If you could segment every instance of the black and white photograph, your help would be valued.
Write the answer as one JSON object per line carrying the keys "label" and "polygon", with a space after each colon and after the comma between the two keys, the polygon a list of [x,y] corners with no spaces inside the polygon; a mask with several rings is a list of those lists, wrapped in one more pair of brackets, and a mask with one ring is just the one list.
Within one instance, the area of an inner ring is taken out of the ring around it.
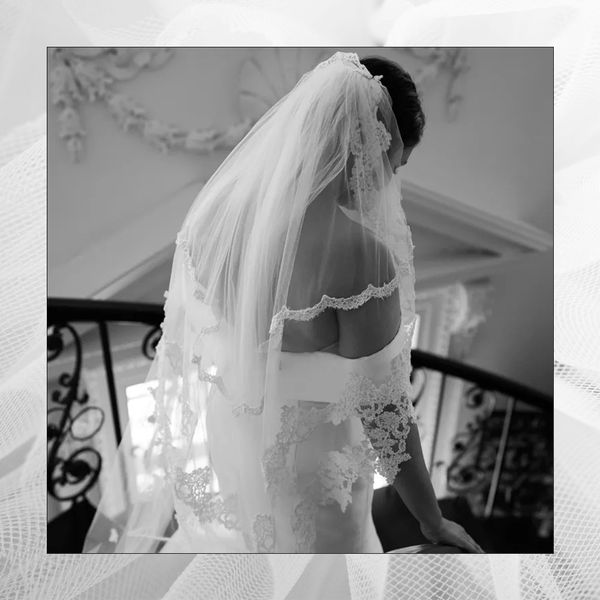
{"label": "black and white photograph", "polygon": [[170,0],[0,0],[0,600],[589,600],[600,598],[600,344],[600,247],[597,229],[600,218],[600,3],[590,0]]}
{"label": "black and white photograph", "polygon": [[48,363],[47,368],[47,553],[297,554],[552,554],[554,547],[553,301],[553,47],[75,47],[47,48]]}

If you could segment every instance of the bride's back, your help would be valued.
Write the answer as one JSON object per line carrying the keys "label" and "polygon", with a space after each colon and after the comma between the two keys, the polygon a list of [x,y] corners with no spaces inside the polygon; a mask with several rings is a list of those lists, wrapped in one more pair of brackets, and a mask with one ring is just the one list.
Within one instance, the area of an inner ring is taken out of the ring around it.
{"label": "bride's back", "polygon": [[312,316],[304,320],[300,318],[286,320],[283,332],[282,350],[288,352],[311,352],[322,351],[338,353],[339,327],[335,308],[331,307],[321,310],[317,308],[324,296],[331,298],[346,298],[360,292],[369,282],[378,285],[379,274],[370,272],[364,265],[376,265],[374,258],[381,249],[372,235],[360,225],[351,220],[336,204],[331,217],[331,203],[319,200],[306,212],[288,292],[287,308],[303,311],[305,317]]}

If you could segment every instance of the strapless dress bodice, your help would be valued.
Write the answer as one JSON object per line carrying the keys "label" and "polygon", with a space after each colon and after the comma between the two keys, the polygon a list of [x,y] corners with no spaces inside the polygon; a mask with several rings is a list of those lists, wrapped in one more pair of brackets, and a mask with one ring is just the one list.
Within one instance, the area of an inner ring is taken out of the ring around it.
{"label": "strapless dress bodice", "polygon": [[329,351],[295,352],[279,352],[279,390],[283,397],[320,402],[332,402],[340,398],[351,376],[368,376],[373,382],[383,381],[390,376],[393,360],[400,355],[409,343],[406,328],[401,326],[393,339],[385,346],[373,354],[356,358],[344,357]]}

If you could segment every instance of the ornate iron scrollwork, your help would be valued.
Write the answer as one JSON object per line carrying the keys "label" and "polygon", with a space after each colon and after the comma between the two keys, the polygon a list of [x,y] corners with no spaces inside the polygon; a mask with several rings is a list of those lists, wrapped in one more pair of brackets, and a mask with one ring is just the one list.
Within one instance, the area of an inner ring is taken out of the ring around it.
{"label": "ornate iron scrollwork", "polygon": [[144,106],[118,89],[119,82],[133,79],[143,70],[152,70],[162,67],[174,54],[174,48],[89,48],[63,47],[49,49],[49,84],[50,102],[57,107],[61,138],[65,141],[67,148],[75,162],[79,161],[83,153],[85,136],[89,135],[82,122],[81,107],[88,102],[104,103],[110,114],[123,130],[137,133],[142,139],[163,152],[174,150],[205,154],[222,149],[229,150],[235,146],[250,129],[253,123],[248,118],[225,129],[209,128],[197,128],[189,129],[174,125],[152,116]]}
{"label": "ornate iron scrollwork", "polygon": [[465,392],[465,404],[468,408],[482,411],[466,424],[466,430],[456,434],[453,440],[453,450],[455,455],[447,471],[447,484],[450,491],[463,495],[468,493],[472,496],[484,489],[489,483],[495,454],[494,449],[489,447],[485,438],[488,419],[493,410],[497,400],[495,394],[482,389],[477,386],[470,386]]}
{"label": "ornate iron scrollwork", "polygon": [[[474,414],[463,430],[453,438],[454,454],[447,469],[447,489],[467,498],[474,513],[485,517],[526,516],[537,524],[539,536],[551,536],[553,507],[552,462],[552,397],[540,392],[455,360],[412,349],[411,354],[412,372],[410,377],[414,405],[424,401],[433,372],[441,374],[440,407],[446,391],[444,380],[449,377],[464,381],[462,400]],[[73,368],[71,373],[61,373],[58,382],[60,389],[51,392],[48,414],[48,466],[47,485],[49,495],[60,501],[82,499],[97,481],[102,467],[101,456],[89,441],[104,425],[105,417],[112,417],[117,443],[119,439],[117,392],[113,374],[107,323],[127,321],[150,326],[141,347],[144,357],[153,360],[162,334],[160,323],[164,317],[162,306],[111,302],[49,299],[48,363],[65,354],[65,335],[72,336]],[[104,413],[99,407],[89,406],[88,394],[81,390],[82,346],[78,333],[70,323],[97,322],[104,361],[111,412]],[[182,357],[165,341],[165,356],[176,363]]]}
{"label": "ornate iron scrollwork", "polygon": [[97,433],[103,425],[105,416],[101,408],[92,406],[87,406],[80,410],[76,408],[87,404],[89,400],[87,392],[79,392],[81,375],[82,355],[81,341],[75,328],[67,323],[50,326],[48,333],[48,362],[55,360],[63,351],[65,347],[62,331],[68,331],[73,338],[75,355],[73,373],[61,373],[58,380],[59,385],[66,390],[54,390],[50,398],[57,406],[48,410],[47,440],[49,445],[48,456],[47,491],[51,496],[60,501],[74,500],[84,496],[97,480],[102,466],[102,458],[96,449],[86,446],[75,449],[66,457],[59,454],[67,438],[76,441],[87,441]]}
{"label": "ornate iron scrollwork", "polygon": [[547,524],[552,518],[553,493],[552,432],[552,415],[527,406],[517,412],[518,402],[508,397],[506,407],[501,407],[497,394],[472,385],[466,392],[466,407],[480,411],[453,440],[454,457],[447,471],[447,484],[449,490],[467,498],[474,513],[483,517],[531,516],[537,523],[541,535],[552,527]]}
{"label": "ornate iron scrollwork", "polygon": [[412,400],[413,406],[416,408],[423,395],[424,392],[427,386],[428,378],[426,369],[422,367],[416,367],[412,369],[410,376],[410,382],[414,393]]}
{"label": "ornate iron scrollwork", "polygon": [[157,326],[150,329],[145,336],[142,343],[142,352],[147,359],[153,360],[156,352],[156,348],[159,342],[162,335],[162,331],[161,326]]}

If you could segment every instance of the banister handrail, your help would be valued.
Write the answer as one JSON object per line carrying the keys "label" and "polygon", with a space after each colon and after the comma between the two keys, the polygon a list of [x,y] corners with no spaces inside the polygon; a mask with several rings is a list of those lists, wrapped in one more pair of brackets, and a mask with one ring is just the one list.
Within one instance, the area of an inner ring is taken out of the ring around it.
{"label": "banister handrail", "polygon": [[[453,459],[446,466],[447,489],[464,496],[470,494],[477,514],[487,518],[511,510],[528,511],[540,521],[542,528],[546,528],[550,509],[547,499],[542,498],[542,508],[531,504],[530,493],[523,484],[523,458],[533,474],[533,486],[546,485],[551,469],[553,404],[551,395],[480,368],[422,350],[411,349],[412,381],[422,384],[413,402],[416,407],[428,385],[430,370],[441,377],[437,402],[437,415],[434,425],[430,472],[446,462],[435,461],[441,409],[446,396],[445,384],[448,378],[456,378],[468,384],[452,397],[465,401],[468,408],[481,408],[488,391],[493,399],[468,422],[464,431],[456,433],[453,439]],[[148,326],[140,348],[147,359],[153,360],[165,315],[163,304],[122,301],[48,297],[48,362],[55,360],[67,346],[66,340],[72,338],[74,361],[73,373],[62,373],[52,394],[53,406],[48,413],[54,420],[48,424],[49,458],[48,493],[57,499],[79,501],[96,482],[102,466],[102,457],[91,444],[74,449],[65,446],[59,455],[59,448],[78,418],[87,411],[95,411],[98,423],[81,440],[86,441],[98,431],[104,421],[104,411],[97,406],[79,407],[87,403],[88,395],[80,386],[83,328],[73,327],[74,323],[97,325],[104,363],[110,408],[117,445],[121,440],[118,397],[112,363],[109,329],[112,323],[129,323]],[[392,550],[397,553],[424,553],[453,552],[461,550],[428,545]],[[505,499],[507,489],[511,490],[510,500],[494,513],[497,497]],[[506,406],[496,406],[495,393],[507,396]],[[534,442],[523,443],[523,422]],[[520,402],[535,409],[518,412]],[[65,490],[65,481],[76,486],[75,491]],[[514,432],[516,442],[512,447],[509,440]]]}
{"label": "banister handrail", "polygon": [[[63,298],[48,298],[48,322],[67,321],[74,322],[121,321],[137,322],[157,326],[164,320],[163,306],[159,304],[121,301]],[[552,396],[528,386],[482,369],[453,359],[417,349],[411,349],[411,361],[414,369],[421,368],[430,369],[477,384],[483,389],[508,395],[546,412],[552,412]]]}
{"label": "banister handrail", "polygon": [[139,322],[150,325],[159,325],[164,317],[163,308],[161,304],[122,301],[64,298],[48,298],[47,306],[49,322],[51,316],[53,321],[88,322],[94,322],[99,320]]}
{"label": "banister handrail", "polygon": [[414,369],[421,367],[438,371],[450,376],[474,383],[489,391],[496,391],[527,403],[545,412],[552,412],[552,396],[536,389],[482,369],[453,359],[413,348],[411,352],[411,361]]}

